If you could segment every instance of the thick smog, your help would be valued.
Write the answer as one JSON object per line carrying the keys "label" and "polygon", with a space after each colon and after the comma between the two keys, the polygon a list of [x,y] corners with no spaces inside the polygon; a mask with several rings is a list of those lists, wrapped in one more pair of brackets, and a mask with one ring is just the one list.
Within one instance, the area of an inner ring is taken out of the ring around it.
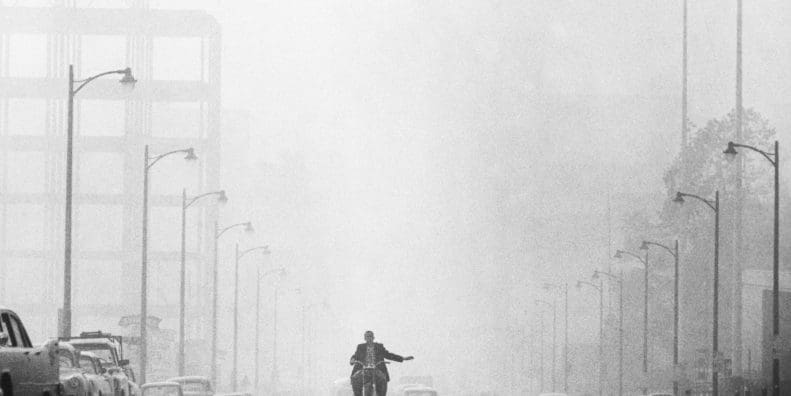
{"label": "thick smog", "polygon": [[791,395],[791,278],[788,265],[789,168],[779,156],[791,124],[786,88],[791,92],[791,3],[781,1],[477,0],[439,1],[0,0],[0,395],[111,396],[253,395],[260,396],[498,396],[708,396]]}

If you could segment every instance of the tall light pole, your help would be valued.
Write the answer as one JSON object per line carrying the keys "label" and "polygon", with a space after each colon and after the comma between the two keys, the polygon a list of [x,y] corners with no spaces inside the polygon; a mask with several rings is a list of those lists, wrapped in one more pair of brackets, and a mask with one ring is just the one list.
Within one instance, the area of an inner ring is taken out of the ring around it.
{"label": "tall light pole", "polygon": [[[635,258],[643,264],[644,268],[644,312],[643,341],[643,372],[645,376],[645,380],[647,383],[648,363],[647,357],[648,351],[648,266],[649,268],[648,259],[648,252],[645,253],[645,257],[644,259],[638,255],[629,251],[617,250],[614,257],[620,259],[625,254]],[[647,395],[647,388],[645,385],[642,392]]]}
{"label": "tall light pole", "polygon": [[[545,283],[544,286],[545,290],[554,289],[560,293],[563,293],[564,301],[564,350],[564,392],[568,392],[568,283],[559,284]],[[553,369],[553,379],[554,377],[554,367]],[[554,390],[554,383],[553,385],[553,392]]]}
{"label": "tall light pole", "polygon": [[[540,359],[539,374],[540,378],[539,385],[539,391],[536,393],[543,393],[544,389],[544,367],[545,363],[544,356],[544,348],[545,350],[544,342],[544,330],[543,311],[540,311],[539,314],[539,351]],[[536,300],[536,306],[538,303]]]}
{"label": "tall light pole", "polygon": [[250,234],[254,232],[251,221],[236,223],[221,229],[219,227],[218,222],[214,222],[214,246],[213,269],[213,290],[212,303],[213,307],[212,312],[212,341],[211,370],[212,382],[217,387],[217,367],[218,345],[218,297],[219,293],[218,286],[218,279],[219,275],[218,266],[218,243],[219,239],[225,232],[238,227],[244,227],[246,233]]}
{"label": "tall light pole", "polygon": [[773,353],[772,380],[772,394],[775,396],[780,396],[779,363],[779,351],[777,350],[779,338],[779,142],[775,140],[774,147],[774,152],[767,152],[751,146],[732,142],[729,142],[727,148],[723,152],[729,160],[737,154],[736,147],[745,148],[757,152],[762,155],[770,162],[774,169],[774,210],[773,233],[773,338],[772,349]]}
{"label": "tall light pole", "polygon": [[185,300],[186,288],[185,284],[186,270],[186,209],[200,199],[204,197],[215,195],[217,196],[217,202],[223,204],[228,201],[224,190],[217,191],[206,193],[193,197],[188,201],[185,188],[182,192],[181,235],[180,292],[179,340],[179,376],[185,376],[185,370]]}
{"label": "tall light pole", "polygon": [[257,265],[256,303],[256,314],[255,337],[255,375],[254,390],[256,395],[260,394],[259,389],[259,373],[260,363],[259,359],[260,351],[259,345],[260,341],[260,332],[259,328],[260,320],[260,287],[262,278],[268,275],[278,273],[281,277],[286,275],[286,272],[284,268],[280,268],[268,271],[263,274],[260,273],[261,265]]}
{"label": "tall light pole", "polygon": [[556,378],[556,316],[556,305],[554,299],[551,303],[547,301],[543,300],[536,300],[536,304],[545,304],[551,307],[553,312],[553,330],[552,353],[552,392],[555,392]]}
{"label": "tall light pole", "polygon": [[595,270],[592,277],[594,279],[598,279],[601,274],[607,277],[611,280],[617,281],[619,285],[619,392],[619,396],[623,396],[623,272],[618,276],[606,271],[601,271]]}
{"label": "tall light pole", "polygon": [[679,318],[679,255],[678,240],[675,240],[674,247],[673,249],[663,244],[650,241],[643,241],[640,247],[641,250],[648,250],[651,245],[657,246],[663,248],[674,257],[674,325],[673,358],[674,373],[673,388],[674,396],[678,396],[678,380],[677,376],[678,372],[678,340]]}
{"label": "tall light pole", "polygon": [[712,396],[718,396],[718,374],[717,369],[719,357],[718,348],[718,304],[719,282],[719,192],[715,190],[715,195],[714,200],[709,200],[693,194],[678,192],[673,200],[675,202],[681,204],[685,203],[684,197],[693,198],[700,201],[713,210],[715,214],[714,229],[714,247],[713,292],[713,307],[712,330]]}
{"label": "tall light pole", "polygon": [[136,82],[129,68],[104,72],[82,80],[74,80],[74,65],[69,65],[69,81],[67,105],[67,136],[66,159],[66,182],[64,256],[64,293],[62,314],[59,328],[61,337],[67,337],[71,335],[71,323],[72,313],[71,309],[72,271],[72,219],[73,163],[73,124],[74,98],[79,91],[92,81],[104,76],[114,74],[123,74],[120,83],[128,87],[133,88]]}
{"label": "tall light pole", "polygon": [[248,253],[259,250],[263,252],[263,254],[270,254],[268,246],[259,246],[240,251],[238,242],[235,246],[235,256],[234,305],[234,319],[233,323],[234,327],[233,338],[233,356],[232,379],[232,386],[233,392],[237,392],[238,360],[238,300],[239,288],[238,283],[239,279],[239,261]]}
{"label": "tall light pole", "polygon": [[154,156],[149,156],[149,146],[146,144],[144,152],[144,169],[143,192],[143,213],[142,236],[142,257],[141,280],[141,306],[140,329],[140,370],[141,384],[145,383],[147,359],[147,272],[148,261],[147,259],[148,249],[148,210],[149,188],[149,173],[151,168],[160,160],[170,155],[177,154],[186,154],[185,160],[192,161],[197,160],[193,148],[188,148],[170,151],[160,155]]}
{"label": "tall light pole", "polygon": [[581,288],[583,284],[595,288],[599,293],[599,331],[599,371],[598,369],[599,395],[603,396],[603,368],[604,364],[603,349],[603,283],[601,279],[598,285],[587,281],[577,281],[577,287]]}

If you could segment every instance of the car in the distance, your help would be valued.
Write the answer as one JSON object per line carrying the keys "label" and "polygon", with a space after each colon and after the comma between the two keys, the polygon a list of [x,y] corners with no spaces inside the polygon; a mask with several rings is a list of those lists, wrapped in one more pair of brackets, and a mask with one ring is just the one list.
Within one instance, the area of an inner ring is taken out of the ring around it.
{"label": "car in the distance", "polygon": [[162,381],[164,382],[153,382],[144,384],[140,389],[142,396],[183,396],[183,392],[180,384],[175,382]]}
{"label": "car in the distance", "polygon": [[182,376],[168,379],[166,382],[174,382],[180,384],[183,392],[185,395],[198,396],[210,396],[214,395],[214,391],[212,387],[211,382],[208,378],[201,376]]}

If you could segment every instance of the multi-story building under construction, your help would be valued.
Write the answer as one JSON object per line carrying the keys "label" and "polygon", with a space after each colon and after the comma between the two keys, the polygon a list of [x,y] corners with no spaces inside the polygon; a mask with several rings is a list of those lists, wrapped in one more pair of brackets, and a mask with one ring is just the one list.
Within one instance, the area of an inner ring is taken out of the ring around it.
{"label": "multi-story building under construction", "polygon": [[[85,78],[106,71],[130,67],[138,82],[131,92],[118,83],[118,75],[94,80],[74,97],[74,201],[73,208],[72,333],[87,330],[121,331],[120,317],[140,314],[142,209],[144,146],[149,145],[153,155],[184,147],[194,147],[200,161],[190,164],[173,155],[151,167],[148,270],[149,314],[163,319],[161,327],[178,329],[181,191],[184,187],[190,196],[219,189],[220,71],[220,28],[215,19],[203,11],[164,10],[151,7],[148,1],[91,1],[61,0],[35,3],[0,1],[0,234],[0,303],[21,313],[33,338],[40,340],[57,335],[58,311],[63,299],[66,142],[69,64],[74,65],[76,79]],[[210,338],[211,311],[200,308],[211,306],[211,253],[216,206],[207,201],[190,210],[187,219],[187,342]],[[189,372],[207,373],[208,360],[187,360],[195,365]],[[157,364],[152,357],[148,379],[156,379]]]}

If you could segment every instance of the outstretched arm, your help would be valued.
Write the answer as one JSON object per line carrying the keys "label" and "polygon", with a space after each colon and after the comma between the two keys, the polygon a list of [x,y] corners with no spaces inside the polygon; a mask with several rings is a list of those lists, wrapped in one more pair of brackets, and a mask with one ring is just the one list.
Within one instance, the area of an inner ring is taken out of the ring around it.
{"label": "outstretched arm", "polygon": [[413,359],[413,356],[409,356],[403,357],[399,355],[389,352],[386,348],[382,347],[383,351],[383,357],[386,359],[394,361],[401,362],[411,360]]}

